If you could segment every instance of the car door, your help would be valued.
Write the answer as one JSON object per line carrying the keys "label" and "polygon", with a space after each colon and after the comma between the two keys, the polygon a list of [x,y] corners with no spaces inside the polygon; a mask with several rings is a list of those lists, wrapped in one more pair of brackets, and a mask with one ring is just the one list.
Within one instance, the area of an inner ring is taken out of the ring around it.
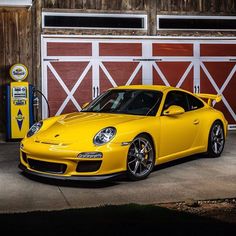
{"label": "car door", "polygon": [[[163,108],[162,114],[160,118],[160,139],[159,156],[160,158],[173,159],[177,158],[190,150],[194,147],[194,143],[196,136],[198,132],[199,118],[196,112],[191,112],[188,100],[188,94],[181,91],[174,90],[169,92],[166,96],[165,102]],[[165,110],[172,105],[176,105],[181,107],[186,111],[182,114],[170,116],[163,115],[164,110]]]}

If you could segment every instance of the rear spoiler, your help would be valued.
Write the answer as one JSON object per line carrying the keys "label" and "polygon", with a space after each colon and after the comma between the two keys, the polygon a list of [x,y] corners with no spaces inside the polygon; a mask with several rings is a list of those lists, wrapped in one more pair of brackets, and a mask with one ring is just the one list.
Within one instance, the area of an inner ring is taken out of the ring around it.
{"label": "rear spoiler", "polygon": [[222,97],[220,94],[215,95],[213,94],[205,94],[202,93],[198,94],[194,94],[197,96],[201,98],[209,100],[207,102],[209,106],[212,106],[212,102],[215,101],[217,103],[221,101]]}

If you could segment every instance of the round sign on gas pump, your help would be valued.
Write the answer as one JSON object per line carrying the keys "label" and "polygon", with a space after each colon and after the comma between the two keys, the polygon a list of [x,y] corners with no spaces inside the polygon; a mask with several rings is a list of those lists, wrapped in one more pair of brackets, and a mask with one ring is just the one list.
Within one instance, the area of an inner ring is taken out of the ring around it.
{"label": "round sign on gas pump", "polygon": [[25,80],[28,75],[28,71],[27,67],[23,64],[15,64],[11,66],[10,71],[10,76],[13,80],[18,81],[20,81],[18,82]]}

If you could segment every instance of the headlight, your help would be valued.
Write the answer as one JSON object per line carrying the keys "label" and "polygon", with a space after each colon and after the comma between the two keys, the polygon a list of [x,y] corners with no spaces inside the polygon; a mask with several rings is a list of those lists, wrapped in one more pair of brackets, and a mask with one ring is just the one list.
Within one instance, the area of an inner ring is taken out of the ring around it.
{"label": "headlight", "polygon": [[43,122],[41,121],[36,123],[29,129],[29,130],[27,134],[27,137],[30,137],[39,131],[43,124]]}
{"label": "headlight", "polygon": [[113,127],[108,127],[106,128],[105,128],[99,131],[95,136],[93,140],[93,141],[95,145],[102,145],[108,142],[114,137],[116,133],[116,129]]}

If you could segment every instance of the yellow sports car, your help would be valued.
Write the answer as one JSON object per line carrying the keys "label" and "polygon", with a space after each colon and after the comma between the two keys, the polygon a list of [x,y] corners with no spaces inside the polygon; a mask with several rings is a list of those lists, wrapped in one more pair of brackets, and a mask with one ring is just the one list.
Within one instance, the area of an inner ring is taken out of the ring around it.
{"label": "yellow sports car", "polygon": [[227,122],[223,114],[212,107],[212,102],[219,102],[221,99],[220,95],[202,94],[194,94],[174,87],[145,85],[135,85],[133,86],[123,86],[110,89],[95,99],[83,108],[81,112],[66,114],[46,119],[33,125],[21,143],[20,150],[20,168],[27,173],[51,178],[93,181],[109,179],[124,173],[132,180],[140,180],[146,178],[151,172],[154,166],[172,160],[199,153],[206,153],[211,157],[217,157],[221,155],[224,147],[227,130]]}

